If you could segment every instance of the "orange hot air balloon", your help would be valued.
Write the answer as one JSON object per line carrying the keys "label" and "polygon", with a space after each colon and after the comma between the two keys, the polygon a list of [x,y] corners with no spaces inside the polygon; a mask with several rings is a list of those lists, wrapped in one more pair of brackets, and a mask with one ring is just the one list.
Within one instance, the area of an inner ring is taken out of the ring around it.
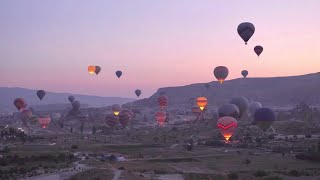
{"label": "orange hot air balloon", "polygon": [[42,128],[45,128],[43,129],[47,128],[51,121],[51,120],[50,116],[42,116],[38,118],[38,121]]}
{"label": "orange hot air balloon", "polygon": [[228,142],[229,140],[232,136],[236,130],[238,125],[237,120],[234,118],[229,116],[225,116],[221,118],[220,118],[217,123],[217,127],[218,127],[221,133]]}
{"label": "orange hot air balloon", "polygon": [[205,106],[206,108],[207,102],[207,98],[203,97],[198,97],[197,100],[197,104],[201,110],[201,111],[204,110]]}
{"label": "orange hot air balloon", "polygon": [[91,75],[95,73],[96,69],[96,67],[92,65],[88,66],[88,71]]}

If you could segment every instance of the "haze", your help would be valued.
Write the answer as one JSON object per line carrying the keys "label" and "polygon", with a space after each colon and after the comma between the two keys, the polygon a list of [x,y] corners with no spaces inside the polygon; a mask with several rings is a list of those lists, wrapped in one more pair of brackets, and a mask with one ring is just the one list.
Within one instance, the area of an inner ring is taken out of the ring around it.
{"label": "haze", "polygon": [[[138,88],[142,90],[142,97],[148,97],[161,87],[186,85],[197,82],[207,82],[215,80],[212,72],[215,66],[222,65],[226,66],[231,70],[227,80],[239,78],[241,70],[245,69],[249,71],[249,77],[269,77],[299,75],[316,72],[320,69],[320,56],[317,45],[320,40],[320,14],[319,10],[320,1],[316,0],[248,1],[175,1],[169,0],[153,1],[141,0],[103,1],[85,1],[81,0],[65,1],[47,1],[35,0],[24,1],[2,0],[0,4],[0,86],[11,87],[22,87],[36,89],[43,89],[53,92],[64,92],[106,96],[135,97],[134,90]],[[254,23],[256,31],[246,47],[236,30],[238,24],[247,21]],[[101,73],[97,76],[88,76],[87,65],[98,65],[102,67]],[[252,48],[256,45],[264,45],[264,53],[258,58],[254,53]],[[123,75],[120,80],[114,74],[116,70],[123,70]]]}

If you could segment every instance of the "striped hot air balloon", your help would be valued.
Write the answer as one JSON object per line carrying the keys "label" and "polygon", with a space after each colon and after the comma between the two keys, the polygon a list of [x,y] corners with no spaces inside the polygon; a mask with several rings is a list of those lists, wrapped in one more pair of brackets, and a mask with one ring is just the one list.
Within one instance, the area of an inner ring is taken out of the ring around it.
{"label": "striped hot air balloon", "polygon": [[105,121],[108,126],[112,128],[116,126],[119,122],[119,121],[118,117],[113,114],[110,114],[106,116]]}
{"label": "striped hot air balloon", "polygon": [[130,121],[132,117],[132,115],[129,110],[124,110],[120,112],[119,116],[119,120],[120,124],[124,127],[126,127]]}
{"label": "striped hot air balloon", "polygon": [[50,116],[46,115],[47,116],[40,116],[38,119],[38,121],[42,128],[45,128],[43,129],[47,128],[51,121],[51,120]]}
{"label": "striped hot air balloon", "polygon": [[230,141],[229,140],[235,132],[238,126],[237,120],[234,118],[229,116],[225,116],[221,118],[220,118],[217,123],[217,127],[218,127],[221,133],[225,139],[226,141]]}
{"label": "striped hot air balloon", "polygon": [[198,97],[196,102],[198,106],[201,110],[201,111],[204,110],[204,109],[207,105],[207,98],[203,97]]}
{"label": "striped hot air balloon", "polygon": [[164,95],[160,96],[157,100],[159,105],[162,110],[165,108],[166,108],[166,107],[168,103],[168,97]]}
{"label": "striped hot air balloon", "polygon": [[160,111],[155,114],[156,120],[160,125],[163,125],[165,123],[166,117],[166,112],[162,111]]}

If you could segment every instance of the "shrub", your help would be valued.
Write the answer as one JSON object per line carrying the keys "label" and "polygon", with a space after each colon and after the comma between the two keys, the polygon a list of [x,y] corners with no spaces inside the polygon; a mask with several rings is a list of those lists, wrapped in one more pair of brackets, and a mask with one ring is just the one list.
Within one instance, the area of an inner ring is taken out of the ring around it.
{"label": "shrub", "polygon": [[237,173],[233,172],[232,172],[228,174],[228,179],[235,180],[239,178]]}
{"label": "shrub", "polygon": [[72,144],[71,149],[78,149],[78,146],[77,145],[73,145]]}
{"label": "shrub", "polygon": [[265,171],[263,170],[259,170],[255,172],[254,175],[254,176],[259,177],[263,177],[268,175],[269,174]]}

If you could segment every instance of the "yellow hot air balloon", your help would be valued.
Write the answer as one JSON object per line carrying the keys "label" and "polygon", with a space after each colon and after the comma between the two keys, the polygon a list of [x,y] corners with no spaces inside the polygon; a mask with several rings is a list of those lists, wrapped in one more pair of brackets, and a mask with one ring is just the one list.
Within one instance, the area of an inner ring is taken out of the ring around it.
{"label": "yellow hot air balloon", "polygon": [[114,114],[114,115],[118,116],[121,110],[121,106],[117,104],[115,104],[112,106],[112,110]]}
{"label": "yellow hot air balloon", "polygon": [[95,73],[96,67],[92,65],[91,65],[89,66],[88,67],[88,71],[91,75]]}
{"label": "yellow hot air balloon", "polygon": [[197,101],[197,104],[199,107],[201,111],[203,111],[207,104],[207,98],[203,97],[198,97],[196,103]]}

